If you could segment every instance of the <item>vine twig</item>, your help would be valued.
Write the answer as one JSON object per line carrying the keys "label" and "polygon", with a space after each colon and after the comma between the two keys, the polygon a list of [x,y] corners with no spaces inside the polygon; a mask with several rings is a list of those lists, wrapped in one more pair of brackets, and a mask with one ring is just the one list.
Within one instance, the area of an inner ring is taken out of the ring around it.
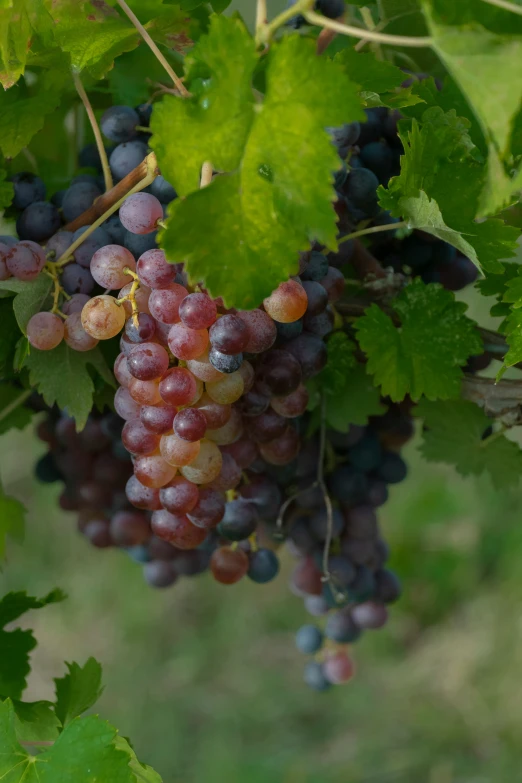
{"label": "vine twig", "polygon": [[112,176],[106,152],[100,130],[89,99],[78,74],[74,70],[72,73],[75,87],[84,106],[91,125],[102,167],[105,185],[105,190],[109,191],[113,186]]}
{"label": "vine twig", "polygon": [[0,411],[0,422],[4,419],[27,400],[31,396],[33,389],[29,389],[24,391]]}
{"label": "vine twig", "polygon": [[507,0],[482,0],[488,4],[519,15],[522,15],[522,7],[518,5]]}
{"label": "vine twig", "polygon": [[202,166],[200,184],[200,188],[207,186],[212,180],[213,173],[213,169],[212,165],[209,161],[205,161]]}
{"label": "vine twig", "polygon": [[168,62],[148,32],[128,5],[124,0],[117,0],[118,4],[142,37],[174,83],[180,95],[187,98],[190,94],[179,77]]}
{"label": "vine twig", "polygon": [[339,244],[343,243],[349,240],[359,238],[359,237],[376,233],[387,231],[392,231],[404,228],[408,228],[408,221],[400,221],[400,222],[374,226],[359,230],[346,235],[339,239]]}
{"label": "vine twig", "polygon": [[[432,38],[427,36],[420,37],[395,35],[382,33],[375,30],[368,30],[339,22],[320,15],[313,11],[305,9],[301,12],[310,24],[319,26],[345,35],[379,43],[398,46],[418,48],[425,47],[430,47],[432,44]],[[296,8],[298,4],[292,7],[292,9]]]}
{"label": "vine twig", "polygon": [[286,511],[291,504],[295,499],[318,486],[318,482],[316,481],[310,485],[305,488],[294,493],[286,499],[280,508],[276,522],[276,526],[279,530],[282,528]]}

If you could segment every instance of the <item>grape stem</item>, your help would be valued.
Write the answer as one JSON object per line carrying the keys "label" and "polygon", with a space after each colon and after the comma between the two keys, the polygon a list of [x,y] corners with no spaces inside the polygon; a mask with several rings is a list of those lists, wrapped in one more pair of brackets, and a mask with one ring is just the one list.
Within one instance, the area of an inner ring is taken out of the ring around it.
{"label": "grape stem", "polygon": [[[150,169],[149,173],[128,191],[123,194],[120,198],[110,205],[107,210],[91,224],[87,226],[86,231],[78,237],[60,257],[55,263],[56,268],[61,267],[67,263],[76,249],[80,246],[87,237],[118,209],[129,196],[142,190],[152,183],[157,175],[156,160],[153,152],[144,160],[149,161],[148,169]],[[118,183],[120,184],[105,196],[110,196],[113,192],[117,190],[122,183]]]}
{"label": "grape stem", "polygon": [[105,186],[105,190],[109,191],[113,186],[112,176],[105,148],[99,126],[93,111],[92,106],[78,74],[74,70],[72,74],[75,87],[84,106],[92,128],[95,139],[96,145],[101,162],[103,173]]}
{"label": "grape stem", "polygon": [[522,7],[506,0],[482,0],[490,5],[506,10],[519,15],[522,15]]}
{"label": "grape stem", "polygon": [[256,5],[256,18],[255,25],[256,35],[257,37],[257,32],[264,28],[267,24],[268,20],[267,7],[267,0],[257,0]]}
{"label": "grape stem", "polygon": [[267,46],[276,30],[295,16],[308,10],[313,6],[315,0],[297,0],[297,2],[275,17],[272,21],[267,24],[263,24],[256,28],[256,45]]}
{"label": "grape stem", "polygon": [[130,301],[132,309],[132,314],[131,314],[133,325],[137,328],[139,327],[139,323],[138,314],[139,314],[138,307],[136,300],[136,293],[140,286],[140,283],[138,275],[128,267],[124,267],[123,272],[133,278],[133,282],[130,290],[128,294],[120,299],[115,300],[117,305],[121,305],[126,301]]}
{"label": "grape stem", "polygon": [[343,237],[339,241],[339,245],[349,240],[359,238],[359,237],[376,233],[387,231],[392,231],[409,227],[408,221],[401,221],[399,222],[365,228],[351,233]]}
{"label": "grape stem", "polygon": [[257,552],[259,547],[258,548],[257,536],[256,532],[253,532],[248,538],[252,552]]}
{"label": "grape stem", "polygon": [[74,220],[64,226],[62,230],[74,232],[79,228],[90,224],[99,217],[107,212],[107,211],[115,202],[128,195],[136,184],[141,183],[144,178],[152,174],[151,183],[159,173],[155,154],[152,151],[143,161],[115,186],[109,191],[97,199],[89,209],[84,212]]}
{"label": "grape stem", "polygon": [[[339,22],[320,15],[311,10],[303,9],[302,13],[306,19],[310,24],[320,26],[338,33],[364,40],[395,46],[411,47],[413,48],[430,47],[432,44],[432,38],[427,36],[418,37],[410,36],[404,36],[381,33],[375,30],[368,30]],[[299,3],[291,8],[296,9]]]}
{"label": "grape stem", "polygon": [[124,0],[117,0],[118,4],[134,26],[165,70],[175,85],[180,95],[187,98],[190,94],[179,77],[168,62],[148,32],[128,5]]}
{"label": "grape stem", "polygon": [[4,419],[17,408],[21,405],[30,397],[32,393],[32,389],[24,390],[24,391],[0,411],[0,422]]}
{"label": "grape stem", "polygon": [[310,485],[303,489],[296,492],[289,496],[281,506],[279,512],[276,522],[276,526],[279,530],[282,528],[286,511],[293,501],[301,495],[318,486],[318,482],[316,481]]}

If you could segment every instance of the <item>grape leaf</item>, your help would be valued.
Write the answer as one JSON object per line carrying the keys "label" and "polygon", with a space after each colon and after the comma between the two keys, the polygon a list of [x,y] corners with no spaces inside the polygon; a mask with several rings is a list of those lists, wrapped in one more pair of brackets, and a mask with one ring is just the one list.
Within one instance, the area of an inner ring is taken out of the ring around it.
{"label": "grape leaf", "polygon": [[114,747],[117,731],[111,725],[95,716],[75,719],[60,735],[53,746],[36,756],[29,755],[18,743],[16,738],[15,715],[12,703],[8,700],[0,705],[0,779],[14,783],[86,783],[106,781],[112,783],[134,783],[137,779],[129,765],[129,757],[127,753]]}
{"label": "grape leaf", "polygon": [[386,410],[381,402],[379,392],[361,365],[357,365],[349,374],[343,391],[330,395],[326,394],[326,421],[329,426],[338,431],[347,432],[351,424],[363,426],[367,424],[370,416],[380,415]]}
{"label": "grape leaf", "polygon": [[15,713],[15,719],[14,723],[16,735],[18,742],[54,741],[59,735],[60,722],[57,718],[53,708],[55,706],[50,702],[45,701],[31,702],[13,701],[13,705]]}
{"label": "grape leaf", "polygon": [[[61,601],[65,596],[61,590],[54,590],[44,597],[40,599],[29,596],[24,592],[10,593],[4,596],[0,602],[0,693],[3,698],[8,697],[18,700],[26,686],[26,678],[30,671],[29,654],[37,644],[32,631],[17,629],[10,631],[5,631],[5,626],[17,619],[28,610],[41,608],[49,604]],[[16,508],[15,513],[20,515],[20,508]]]}
{"label": "grape leaf", "polygon": [[23,148],[27,146],[32,137],[43,127],[46,115],[53,113],[61,101],[62,93],[69,78],[68,72],[61,70],[52,70],[41,74],[35,89],[29,92],[20,84],[7,91],[0,90],[0,147],[7,158],[15,157]]}
{"label": "grape leaf", "polygon": [[117,749],[125,752],[129,758],[129,766],[135,776],[136,781],[139,783],[162,783],[162,779],[154,769],[150,766],[141,764],[138,760],[134,751],[129,744],[129,742],[119,735],[115,738],[114,745]]}
{"label": "grape leaf", "polygon": [[505,302],[512,303],[514,309],[522,308],[522,267],[516,264],[517,275],[506,281],[506,288],[503,300]]}
{"label": "grape leaf", "polygon": [[406,153],[401,157],[401,174],[391,179],[387,188],[379,187],[380,204],[395,217],[403,217],[411,228],[420,228],[444,239],[465,253],[477,267],[496,272],[503,270],[499,260],[514,256],[519,230],[493,217],[480,223],[475,221],[485,173],[484,164],[474,158],[474,147],[469,136],[467,119],[457,117],[453,111],[445,113],[433,106],[422,115],[422,127],[414,118],[410,130],[405,132],[405,124],[399,123],[399,133]]}
{"label": "grape leaf", "polygon": [[69,673],[62,678],[55,678],[56,696],[56,714],[64,727],[74,719],[92,706],[99,698],[103,690],[101,683],[102,670],[100,664],[92,657],[87,660],[86,664],[82,667],[75,663],[66,663]]}
{"label": "grape leaf", "polygon": [[[148,79],[152,82],[161,82],[166,75],[163,67],[149,48],[141,46],[134,50],[123,54],[116,59],[114,67],[108,74],[109,86],[115,105],[126,105],[135,106],[148,100],[150,96],[151,86],[148,81],[143,79],[143,73],[147,73]],[[166,50],[165,55],[168,62],[174,67],[175,58]]]}
{"label": "grape leaf", "polygon": [[508,314],[503,323],[501,331],[505,336],[509,349],[504,358],[503,365],[497,374],[497,380],[500,379],[508,368],[522,361],[522,309],[514,309]]}
{"label": "grape leaf", "polygon": [[50,29],[52,21],[43,2],[32,2],[32,0],[4,0],[0,9],[0,82],[5,90],[13,86],[24,71],[32,41],[32,36],[34,32],[44,33]]}
{"label": "grape leaf", "polygon": [[211,0],[211,5],[214,12],[219,14],[224,12],[229,6],[232,0]]}
{"label": "grape leaf", "polygon": [[2,484],[0,482],[0,560],[4,559],[6,546],[6,537],[8,536],[19,543],[23,543],[25,527],[25,508],[21,502],[5,494]]}
{"label": "grape leaf", "polygon": [[484,434],[491,422],[478,406],[471,402],[463,400],[443,402],[431,402],[423,399],[416,409],[416,414],[424,418],[425,428],[421,452],[427,460],[453,465],[462,476],[479,475],[485,472],[489,474],[496,489],[502,489],[517,484],[522,473],[522,452],[516,443],[497,433],[492,437],[483,439]]}
{"label": "grape leaf", "polygon": [[24,429],[31,420],[33,412],[21,404],[17,404],[19,400],[23,400],[29,395],[26,391],[10,384],[3,382],[0,386],[0,435],[14,428],[20,429]]}
{"label": "grape leaf", "polygon": [[[314,42],[292,35],[274,45],[266,71],[267,89],[264,104],[253,104],[250,82],[256,61],[254,43],[239,20],[217,16],[212,19],[210,34],[201,38],[190,57],[192,65],[189,75],[194,75],[197,69],[211,79],[201,94],[190,99],[165,98],[153,115],[151,144],[156,151],[161,169],[181,195],[197,187],[202,163],[208,159],[218,171],[240,168],[225,176],[215,178],[210,185],[170,204],[168,227],[160,234],[160,242],[170,260],[184,260],[191,280],[202,280],[211,293],[222,296],[227,305],[252,309],[284,279],[296,272],[297,251],[304,249],[313,238],[333,249],[336,245],[336,220],[333,205],[332,173],[340,163],[323,127],[364,118],[354,87],[337,66],[314,55]],[[202,214],[205,218],[205,231],[201,230]]]}
{"label": "grape leaf", "polygon": [[11,298],[7,299],[0,299],[0,321],[2,325],[2,338],[0,341],[0,378],[10,374],[12,369],[14,356],[17,342],[20,338],[20,334],[13,310],[13,303]]}
{"label": "grape leaf", "polygon": [[188,50],[192,47],[194,42],[192,36],[198,35],[198,25],[191,19],[189,14],[178,5],[171,5],[169,6],[164,6],[162,11],[156,18],[150,19],[145,26],[150,35],[157,43],[162,44],[175,51],[181,54],[186,54]]}
{"label": "grape leaf", "polygon": [[49,406],[56,404],[76,420],[77,428],[82,429],[85,425],[93,403],[94,384],[88,370],[89,365],[110,385],[114,385],[114,379],[98,347],[88,352],[78,352],[71,349],[64,341],[51,351],[32,350],[23,365],[29,369],[31,386],[37,389]]}
{"label": "grape leaf", "polygon": [[378,60],[373,53],[365,52],[358,52],[352,47],[348,47],[335,55],[334,62],[343,67],[350,79],[359,86],[359,90],[377,93],[390,92],[400,87],[405,78],[405,74],[402,70],[386,60]]}
{"label": "grape leaf", "polygon": [[13,199],[14,194],[13,183],[5,181],[7,174],[5,171],[0,169],[0,209],[6,207],[10,205]]}
{"label": "grape leaf", "polygon": [[53,282],[51,278],[45,274],[41,274],[33,281],[21,281],[15,278],[10,278],[4,281],[0,281],[0,290],[6,290],[16,293],[13,303],[13,308],[16,319],[20,329],[25,334],[27,324],[31,317],[37,313],[45,309],[45,305],[51,294],[53,287]]}
{"label": "grape leaf", "polygon": [[472,321],[464,314],[467,309],[466,304],[456,301],[452,293],[435,284],[426,285],[417,278],[394,301],[394,306],[402,324],[396,327],[391,318],[374,303],[355,324],[359,344],[368,357],[367,369],[381,388],[382,394],[389,397],[394,401],[401,401],[408,393],[415,401],[424,394],[430,399],[457,397],[460,393],[461,367],[470,355],[479,354],[482,349],[482,343]]}

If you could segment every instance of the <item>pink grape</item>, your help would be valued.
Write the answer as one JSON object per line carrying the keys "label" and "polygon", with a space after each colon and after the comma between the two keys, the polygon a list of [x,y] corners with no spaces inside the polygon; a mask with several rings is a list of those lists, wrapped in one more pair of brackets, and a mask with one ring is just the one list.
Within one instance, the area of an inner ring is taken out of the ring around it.
{"label": "pink grape", "polygon": [[184,324],[192,329],[198,330],[208,328],[216,321],[217,315],[217,310],[215,302],[206,294],[200,293],[192,293],[185,297],[179,308],[179,316]]}
{"label": "pink grape", "polygon": [[64,326],[63,321],[58,315],[48,312],[41,312],[32,316],[27,325],[27,336],[30,343],[33,347],[42,350],[50,350],[56,347],[62,340],[64,336]]}
{"label": "pink grape", "polygon": [[169,365],[169,357],[167,351],[161,346],[155,343],[148,342],[136,345],[130,350],[127,359],[129,370],[132,375],[140,380],[147,381],[158,379],[163,376],[168,369]]}
{"label": "pink grape", "polygon": [[172,326],[169,332],[168,343],[170,349],[173,355],[179,359],[185,361],[201,356],[207,347],[209,339],[208,331],[206,329],[200,330],[191,329],[182,323],[177,323]]}
{"label": "pink grape", "polygon": [[158,489],[168,484],[174,477],[177,471],[177,468],[166,463],[162,456],[154,454],[142,457],[137,457],[134,462],[134,472],[137,479],[147,488]]}
{"label": "pink grape", "polygon": [[188,465],[180,467],[180,472],[182,476],[196,484],[205,484],[211,482],[219,475],[222,465],[222,456],[218,446],[211,441],[204,439],[199,442],[199,452],[195,459]]}
{"label": "pink grape", "polygon": [[65,301],[62,305],[61,310],[66,315],[70,315],[74,313],[81,313],[84,305],[90,300],[90,296],[86,294],[73,294],[70,299]]}
{"label": "pink grape", "polygon": [[243,379],[244,385],[244,394],[250,392],[254,385],[255,379],[255,372],[253,367],[248,360],[243,360],[243,361],[238,371]]}
{"label": "pink grape", "polygon": [[81,314],[82,325],[86,332],[96,339],[109,339],[119,333],[122,329],[125,323],[125,312],[124,308],[116,304],[116,300],[112,297],[107,295],[101,295],[91,299],[85,305]]}
{"label": "pink grape", "polygon": [[149,309],[154,318],[162,323],[171,325],[178,322],[180,319],[179,311],[180,305],[188,295],[188,291],[185,287],[176,283],[172,283],[167,287],[157,288],[151,292],[149,303]]}
{"label": "pink grape", "polygon": [[94,349],[98,344],[99,340],[93,337],[86,332],[82,325],[81,318],[81,312],[75,311],[67,317],[64,323],[64,338],[66,343],[74,350],[80,352],[88,351]]}
{"label": "pink grape", "polygon": [[119,217],[122,224],[126,229],[132,233],[141,235],[150,233],[156,229],[158,220],[163,219],[163,209],[161,204],[157,198],[151,194],[140,192],[131,195],[126,199],[120,208],[119,213]]}
{"label": "pink grape", "polygon": [[259,450],[257,444],[245,435],[238,440],[230,445],[222,446],[221,449],[223,455],[228,454],[233,457],[238,466],[242,469],[246,469],[250,467],[255,460],[259,457]]}
{"label": "pink grape", "polygon": [[120,351],[127,357],[130,351],[134,347],[135,343],[134,344],[124,332],[120,339]]}
{"label": "pink grape", "polygon": [[109,244],[97,250],[93,255],[90,262],[90,269],[92,276],[97,283],[104,288],[109,289],[120,289],[130,281],[132,283],[132,276],[122,270],[127,267],[135,273],[136,267],[136,263],[134,257],[131,252],[124,247],[114,244]]}
{"label": "pink grape", "polygon": [[171,544],[181,550],[188,550],[197,548],[203,542],[207,536],[207,532],[204,528],[197,527],[184,515],[174,515],[163,509],[152,513],[151,526],[155,535]]}
{"label": "pink grape", "polygon": [[185,514],[191,511],[197,503],[199,496],[199,491],[196,485],[181,476],[176,476],[169,484],[160,490],[159,495],[162,506],[170,512],[174,514],[180,513]]}
{"label": "pink grape", "polygon": [[162,435],[172,430],[174,418],[177,412],[177,408],[172,406],[164,405],[158,405],[152,406],[146,405],[141,408],[140,415],[140,419],[144,426],[152,432]]}
{"label": "pink grape", "polygon": [[333,684],[340,684],[346,682],[351,679],[354,673],[354,666],[353,662],[349,657],[346,652],[342,651],[328,656],[323,664],[323,669],[326,679]]}
{"label": "pink grape", "polygon": [[112,518],[110,524],[110,532],[112,539],[117,546],[124,547],[137,546],[143,544],[150,538],[151,532],[149,523],[146,515],[136,511],[126,511],[118,511]]}
{"label": "pink grape", "polygon": [[115,393],[114,406],[117,414],[122,418],[126,420],[136,419],[139,416],[140,408],[139,404],[131,397],[129,390],[121,386]]}
{"label": "pink grape", "polygon": [[41,246],[34,242],[29,240],[19,242],[9,249],[5,260],[9,272],[18,279],[24,281],[30,281],[35,279],[39,274],[45,265],[46,261],[46,255]]}
{"label": "pink grape", "polygon": [[160,436],[152,432],[145,427],[139,419],[135,419],[127,421],[122,430],[122,441],[126,449],[132,454],[145,455],[150,454],[158,448]]}
{"label": "pink grape", "polygon": [[263,302],[264,307],[269,316],[275,321],[282,323],[291,323],[296,321],[304,315],[307,309],[308,301],[306,293],[303,287],[296,281],[291,279],[280,284]]}
{"label": "pink grape", "polygon": [[177,413],[174,419],[173,428],[175,433],[178,437],[191,442],[199,441],[204,437],[207,429],[207,421],[204,413],[196,408],[185,408]]}
{"label": "pink grape", "polygon": [[277,334],[276,326],[272,318],[265,312],[259,309],[247,311],[239,311],[237,315],[241,318],[248,328],[248,341],[244,349],[247,353],[261,353],[270,349],[276,340]]}
{"label": "pink grape", "polygon": [[173,406],[190,405],[197,395],[198,387],[195,378],[188,369],[180,367],[176,367],[168,370],[160,382],[159,386],[159,390],[162,400],[166,403]]}
{"label": "pink grape", "polygon": [[301,384],[296,390],[285,396],[281,397],[272,397],[270,404],[274,411],[284,418],[293,418],[302,415],[306,410],[309,399],[309,393],[305,386]]}
{"label": "pink grape", "polygon": [[378,629],[384,626],[388,619],[388,609],[382,604],[376,603],[371,601],[367,601],[354,607],[352,611],[352,617],[354,621],[360,628],[369,629]]}
{"label": "pink grape", "polygon": [[191,442],[178,437],[175,433],[170,435],[162,435],[160,443],[160,450],[161,454],[167,463],[174,466],[179,467],[190,464],[197,456],[200,449],[200,445],[199,441]]}
{"label": "pink grape", "polygon": [[239,315],[227,314],[218,319],[211,327],[209,333],[210,342],[213,348],[228,355],[235,355],[244,351],[249,339],[249,331],[247,326]]}
{"label": "pink grape", "polygon": [[218,525],[223,518],[225,511],[225,502],[223,494],[215,489],[207,486],[202,488],[199,493],[198,502],[191,511],[187,513],[188,519],[195,525],[206,530],[210,530]]}
{"label": "pink grape", "polygon": [[177,273],[174,265],[167,262],[165,254],[161,249],[151,249],[142,254],[138,260],[137,267],[137,271],[140,281],[152,289],[165,288],[174,282]]}
{"label": "pink grape", "polygon": [[241,483],[242,473],[241,469],[231,455],[227,453],[222,453],[222,466],[219,475],[213,480],[209,486],[221,492],[225,492],[229,490],[234,489]]}
{"label": "pink grape", "polygon": [[155,381],[145,381],[132,377],[128,387],[131,397],[137,402],[142,405],[156,405],[162,402],[159,389],[159,383]]}

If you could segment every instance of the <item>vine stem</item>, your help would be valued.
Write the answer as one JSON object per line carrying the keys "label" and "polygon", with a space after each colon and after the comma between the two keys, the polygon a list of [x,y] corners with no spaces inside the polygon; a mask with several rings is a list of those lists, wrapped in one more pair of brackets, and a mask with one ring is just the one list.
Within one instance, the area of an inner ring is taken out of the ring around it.
{"label": "vine stem", "polygon": [[118,4],[150,48],[169,76],[175,85],[180,94],[184,97],[188,97],[190,94],[184,85],[181,79],[177,75],[157,46],[148,32],[128,5],[124,0],[117,0]]}
{"label": "vine stem", "polygon": [[482,0],[488,4],[519,15],[522,15],[522,7],[506,0]]}
{"label": "vine stem", "polygon": [[390,231],[409,227],[407,221],[402,221],[400,222],[387,224],[379,226],[375,226],[359,230],[351,233],[339,239],[339,244],[347,241],[351,239],[355,239],[367,235],[386,231]]}
{"label": "vine stem", "polygon": [[90,225],[88,225],[86,231],[78,237],[60,257],[55,263],[55,267],[59,268],[66,264],[74,252],[93,231],[97,228],[109,217],[118,210],[121,205],[129,196],[142,190],[153,182],[157,175],[155,163],[156,159],[152,152],[147,158],[153,157],[154,162],[150,169],[149,173],[128,191],[123,194],[121,198],[111,204],[108,209]]}
{"label": "vine stem", "polygon": [[318,482],[316,481],[310,485],[303,489],[296,492],[287,498],[280,508],[278,516],[276,522],[276,526],[279,530],[282,527],[286,511],[293,501],[298,497],[312,489],[318,486]]}
{"label": "vine stem", "polygon": [[298,0],[295,4],[286,9],[274,18],[270,23],[261,25],[256,29],[256,44],[260,44],[267,45],[276,30],[288,21],[295,16],[308,10],[312,7],[314,0]]}
{"label": "vine stem", "polygon": [[1,410],[0,415],[0,422],[4,419],[17,408],[21,405],[30,397],[32,393],[32,388],[24,391],[10,403]]}
{"label": "vine stem", "polygon": [[256,33],[264,27],[267,23],[267,0],[257,0],[256,5],[256,18],[255,27]]}
{"label": "vine stem", "polygon": [[105,185],[105,190],[109,191],[113,186],[112,176],[106,152],[101,134],[100,129],[93,111],[92,106],[78,74],[73,71],[72,74],[75,87],[84,106],[92,128],[98,152],[100,157],[103,173]]}
{"label": "vine stem", "polygon": [[[311,24],[319,26],[346,35],[369,41],[398,46],[417,48],[428,47],[432,46],[432,37],[427,37],[401,36],[382,33],[375,30],[369,30],[345,24],[320,15],[311,10],[302,10],[302,12],[307,21]],[[298,4],[291,8],[296,9]]]}
{"label": "vine stem", "polygon": [[212,165],[209,161],[205,161],[202,166],[200,184],[200,188],[207,186],[212,180],[213,173],[213,169]]}

